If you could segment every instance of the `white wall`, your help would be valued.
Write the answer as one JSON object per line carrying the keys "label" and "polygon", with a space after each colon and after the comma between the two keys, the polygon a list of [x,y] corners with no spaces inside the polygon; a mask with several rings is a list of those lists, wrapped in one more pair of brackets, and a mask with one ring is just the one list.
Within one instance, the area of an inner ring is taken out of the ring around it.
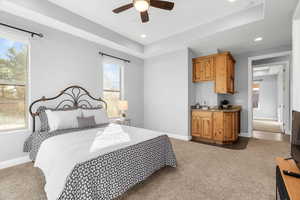
{"label": "white wall", "polygon": [[252,52],[246,53],[238,55],[233,55],[236,61],[235,70],[235,88],[237,92],[233,95],[228,95],[228,97],[227,97],[231,102],[233,104],[242,106],[241,119],[241,132],[246,135],[249,136],[248,129],[248,58],[250,57],[264,55],[268,54],[281,52],[286,51],[290,51],[292,47],[288,46],[284,46],[276,48],[263,50],[264,51]]}
{"label": "white wall", "polygon": [[[300,111],[300,81],[299,77],[300,73],[300,19],[296,19],[293,23],[293,72],[292,70],[293,78],[292,90],[293,96],[293,110]],[[299,12],[300,14],[300,10],[299,8]]]}
{"label": "white wall", "polygon": [[[31,41],[31,55],[30,76],[31,86],[30,84],[31,93],[30,102],[43,96],[50,97],[55,95],[67,86],[74,85],[79,85],[87,89],[93,95],[97,97],[102,95],[102,90],[101,57],[98,53],[100,50],[118,56],[130,59],[132,62],[126,65],[124,75],[125,99],[129,100],[129,108],[128,115],[132,120],[133,125],[143,127],[143,78],[144,74],[143,69],[143,61],[141,60],[96,44],[34,23],[0,12],[1,20],[13,25],[20,26],[25,24],[35,30],[44,34],[46,36],[42,39],[36,38]],[[23,143],[30,133],[21,132],[17,133],[0,133],[0,162],[20,157],[25,155],[22,151]]]}
{"label": "white wall", "polygon": [[259,108],[255,109],[253,109],[253,118],[255,119],[259,119],[263,118],[264,119],[268,119],[277,120],[278,97],[278,90],[277,75],[271,75],[267,76],[260,76],[254,77],[254,80],[259,80],[257,79],[263,80],[259,82],[260,86],[259,95]]}
{"label": "white wall", "polygon": [[191,55],[188,49],[185,49],[146,60],[144,70],[144,128],[166,132],[187,138],[189,135],[189,106],[192,101],[188,99],[191,97],[190,91],[192,87],[190,83],[191,79],[191,64],[190,59]]}
{"label": "white wall", "polygon": [[[108,28],[87,19],[78,15],[49,1],[33,0],[12,0],[4,1],[0,0],[0,10],[2,10],[10,13],[45,25],[81,38],[90,40],[99,44],[109,45],[109,47],[121,50],[126,53],[130,52],[132,56],[133,55],[141,56],[144,50],[144,46],[143,45],[120,34],[113,31]],[[25,27],[32,28],[26,24],[25,24],[21,27]]]}

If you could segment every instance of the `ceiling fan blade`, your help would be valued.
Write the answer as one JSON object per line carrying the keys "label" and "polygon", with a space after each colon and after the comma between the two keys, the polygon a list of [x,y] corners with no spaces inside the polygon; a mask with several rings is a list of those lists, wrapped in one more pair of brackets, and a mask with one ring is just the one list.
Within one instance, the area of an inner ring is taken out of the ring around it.
{"label": "ceiling fan blade", "polygon": [[154,7],[167,10],[171,10],[173,9],[175,4],[172,2],[157,0],[151,0],[150,3],[151,6]]}
{"label": "ceiling fan blade", "polygon": [[120,7],[113,10],[113,12],[117,14],[124,11],[129,9],[133,7],[134,5],[135,4],[131,3]]}
{"label": "ceiling fan blade", "polygon": [[149,21],[149,16],[147,11],[142,12],[140,13],[141,15],[142,22],[145,23]]}

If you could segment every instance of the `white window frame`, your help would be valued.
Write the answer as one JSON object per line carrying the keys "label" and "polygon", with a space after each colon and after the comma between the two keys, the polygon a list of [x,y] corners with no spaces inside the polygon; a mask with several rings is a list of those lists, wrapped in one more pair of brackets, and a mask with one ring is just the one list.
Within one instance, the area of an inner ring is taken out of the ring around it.
{"label": "white window frame", "polygon": [[[103,84],[102,92],[103,90],[102,94],[104,94],[104,92],[120,92],[120,100],[124,100],[124,96],[125,92],[124,87],[124,73],[125,63],[121,64],[120,63],[120,77],[119,77],[120,79],[119,84],[120,82],[119,88],[120,86],[120,90],[108,90],[104,88],[103,79],[104,81],[104,69],[103,71],[104,64],[104,60],[102,60],[102,86]],[[119,62],[117,59],[112,58],[108,57],[108,59],[112,60],[113,63],[113,61],[117,62],[117,61]],[[118,119],[121,117],[109,117],[109,119],[114,120],[114,119]],[[102,57],[105,59],[104,57],[107,57],[105,56]],[[120,62],[121,63],[121,60]]]}
{"label": "white window frame", "polygon": [[0,37],[11,40],[23,43],[27,45],[28,46],[27,59],[27,71],[26,78],[25,103],[25,126],[24,128],[16,129],[0,130],[0,135],[18,133],[27,133],[32,131],[31,125],[32,121],[29,114],[29,107],[31,99],[31,83],[30,79],[31,69],[31,45],[30,40],[28,36],[28,34],[21,33],[17,33],[14,31],[7,30],[2,28],[0,28]]}

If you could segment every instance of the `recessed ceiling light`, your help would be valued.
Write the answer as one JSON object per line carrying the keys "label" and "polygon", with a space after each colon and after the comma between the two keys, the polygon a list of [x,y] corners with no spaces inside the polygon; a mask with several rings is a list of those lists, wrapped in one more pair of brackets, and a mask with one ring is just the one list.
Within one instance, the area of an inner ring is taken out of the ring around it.
{"label": "recessed ceiling light", "polygon": [[139,37],[144,38],[148,37],[147,36],[146,34],[143,34]]}
{"label": "recessed ceiling light", "polygon": [[232,3],[238,1],[236,0],[229,0],[227,1]]}
{"label": "recessed ceiling light", "polygon": [[259,42],[263,40],[263,37],[256,37],[254,40],[254,42]]}

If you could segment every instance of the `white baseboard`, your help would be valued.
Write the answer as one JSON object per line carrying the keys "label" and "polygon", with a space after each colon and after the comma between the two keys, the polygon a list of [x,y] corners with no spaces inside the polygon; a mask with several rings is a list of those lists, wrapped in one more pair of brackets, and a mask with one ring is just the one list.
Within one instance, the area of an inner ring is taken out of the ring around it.
{"label": "white baseboard", "polygon": [[21,157],[14,159],[1,162],[0,163],[0,169],[2,169],[10,167],[21,164],[32,161],[29,158],[29,156],[23,156],[25,157]]}
{"label": "white baseboard", "polygon": [[246,137],[250,138],[252,136],[249,136],[248,132],[242,132],[238,135],[242,137]]}
{"label": "white baseboard", "polygon": [[279,119],[275,118],[261,118],[259,117],[255,118],[254,116],[253,120],[261,120],[272,121],[276,121]]}
{"label": "white baseboard", "polygon": [[174,134],[167,133],[167,134],[170,138],[182,140],[186,141],[190,141],[192,139],[191,136],[186,136]]}
{"label": "white baseboard", "polygon": [[[182,140],[187,141],[189,141],[193,138],[190,136],[184,136],[175,134],[167,133],[166,133],[170,138]],[[240,136],[243,137],[247,137],[250,138],[250,135],[249,137],[248,132],[242,132],[238,135]]]}

